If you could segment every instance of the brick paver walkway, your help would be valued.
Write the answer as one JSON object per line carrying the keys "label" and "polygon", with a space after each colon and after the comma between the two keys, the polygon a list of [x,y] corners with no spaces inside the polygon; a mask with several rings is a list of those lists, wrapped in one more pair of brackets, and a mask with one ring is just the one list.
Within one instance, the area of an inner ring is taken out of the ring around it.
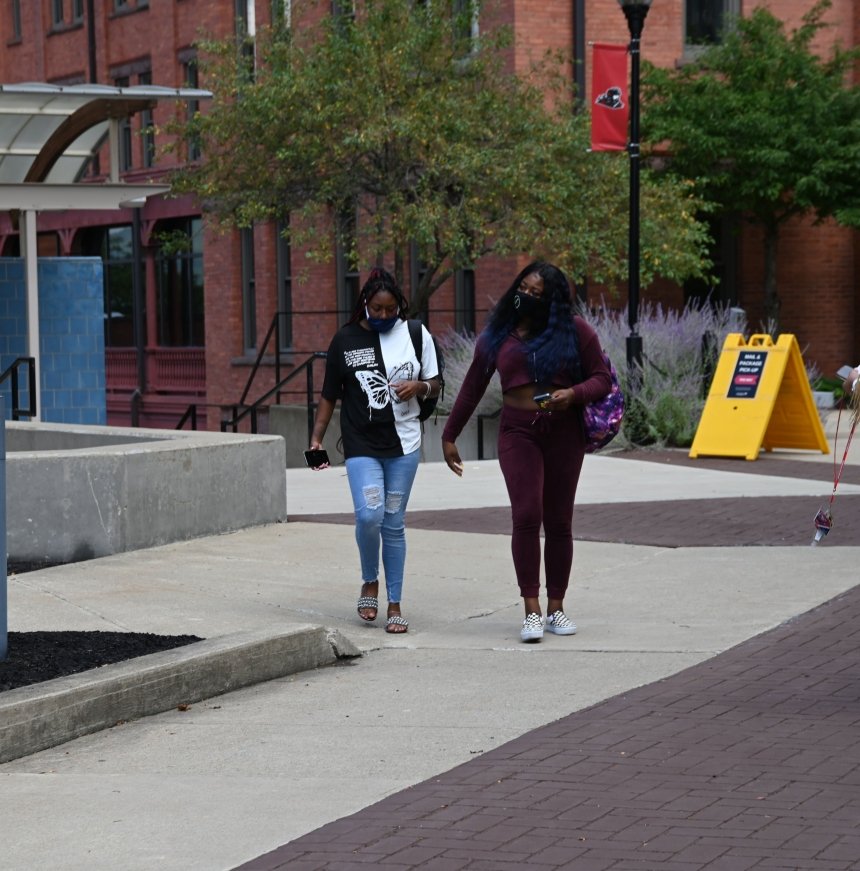
{"label": "brick paver walkway", "polygon": [[[620,695],[524,735],[454,769],[317,830],[241,866],[241,871],[384,869],[437,871],[574,868],[578,871],[748,871],[846,871],[860,868],[860,591],[860,586],[820,607],[674,676]],[[760,544],[809,544],[817,500],[795,497],[592,505],[576,519],[576,537],[674,546]],[[410,513],[409,526],[508,533],[509,509]],[[860,545],[860,496],[838,496],[833,541],[841,527],[848,538],[837,543]],[[744,464],[742,471],[830,479],[832,463]],[[685,462],[677,453],[655,462]],[[352,522],[351,516],[331,516],[329,522]]]}
{"label": "brick paver walkway", "polygon": [[573,868],[579,871],[642,871],[646,869],[741,871],[748,869],[839,871],[860,868],[860,587],[799,618],[669,678],[616,697],[531,732],[446,773],[394,795],[351,816],[325,826],[245,865],[241,871],[383,868],[440,871],[522,868]]}

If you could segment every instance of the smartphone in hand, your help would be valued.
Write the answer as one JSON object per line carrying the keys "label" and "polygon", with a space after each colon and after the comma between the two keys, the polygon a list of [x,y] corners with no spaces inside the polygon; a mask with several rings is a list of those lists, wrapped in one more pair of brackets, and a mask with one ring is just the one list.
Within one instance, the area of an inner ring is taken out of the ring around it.
{"label": "smartphone in hand", "polygon": [[541,393],[533,396],[533,401],[542,407],[552,399],[552,393]]}
{"label": "smartphone in hand", "polygon": [[307,466],[312,469],[317,470],[329,467],[330,463],[326,449],[318,449],[316,450],[308,450],[304,451],[304,456]]}
{"label": "smartphone in hand", "polygon": [[836,373],[837,377],[844,381],[847,378],[853,373],[854,367],[848,365],[844,365],[838,369]]}

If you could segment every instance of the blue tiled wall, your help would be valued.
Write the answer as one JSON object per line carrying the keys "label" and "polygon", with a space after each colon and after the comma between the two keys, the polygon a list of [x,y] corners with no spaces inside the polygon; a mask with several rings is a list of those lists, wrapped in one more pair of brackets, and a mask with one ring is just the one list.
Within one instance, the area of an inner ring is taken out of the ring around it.
{"label": "blue tiled wall", "polygon": [[[38,265],[40,330],[41,420],[48,422],[104,425],[106,421],[103,279],[102,261],[98,258],[39,258]],[[26,355],[26,306],[24,261],[19,258],[0,258],[0,371],[5,370],[17,357]],[[6,400],[6,419],[10,418],[11,398],[9,383],[5,382],[0,389]],[[22,377],[22,404],[27,400],[26,385]]]}

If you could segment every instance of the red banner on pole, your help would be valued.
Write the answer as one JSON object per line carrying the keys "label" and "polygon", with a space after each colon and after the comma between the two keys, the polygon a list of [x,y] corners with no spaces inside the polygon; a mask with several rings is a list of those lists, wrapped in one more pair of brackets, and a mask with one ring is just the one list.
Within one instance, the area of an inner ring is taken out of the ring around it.
{"label": "red banner on pole", "polygon": [[628,121],[629,115],[628,98],[627,45],[593,43],[591,115],[592,119],[592,131],[591,146],[593,151],[625,150],[628,142]]}

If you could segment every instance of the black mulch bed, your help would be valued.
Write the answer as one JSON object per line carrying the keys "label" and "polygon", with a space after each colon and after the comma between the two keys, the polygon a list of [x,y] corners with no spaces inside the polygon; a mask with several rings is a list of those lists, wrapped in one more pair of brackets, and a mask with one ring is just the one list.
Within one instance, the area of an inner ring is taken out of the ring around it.
{"label": "black mulch bed", "polygon": [[192,635],[166,636],[147,633],[96,631],[34,631],[34,632],[8,632],[7,658],[0,663],[0,692],[29,685],[148,654],[186,645],[203,639]]}

